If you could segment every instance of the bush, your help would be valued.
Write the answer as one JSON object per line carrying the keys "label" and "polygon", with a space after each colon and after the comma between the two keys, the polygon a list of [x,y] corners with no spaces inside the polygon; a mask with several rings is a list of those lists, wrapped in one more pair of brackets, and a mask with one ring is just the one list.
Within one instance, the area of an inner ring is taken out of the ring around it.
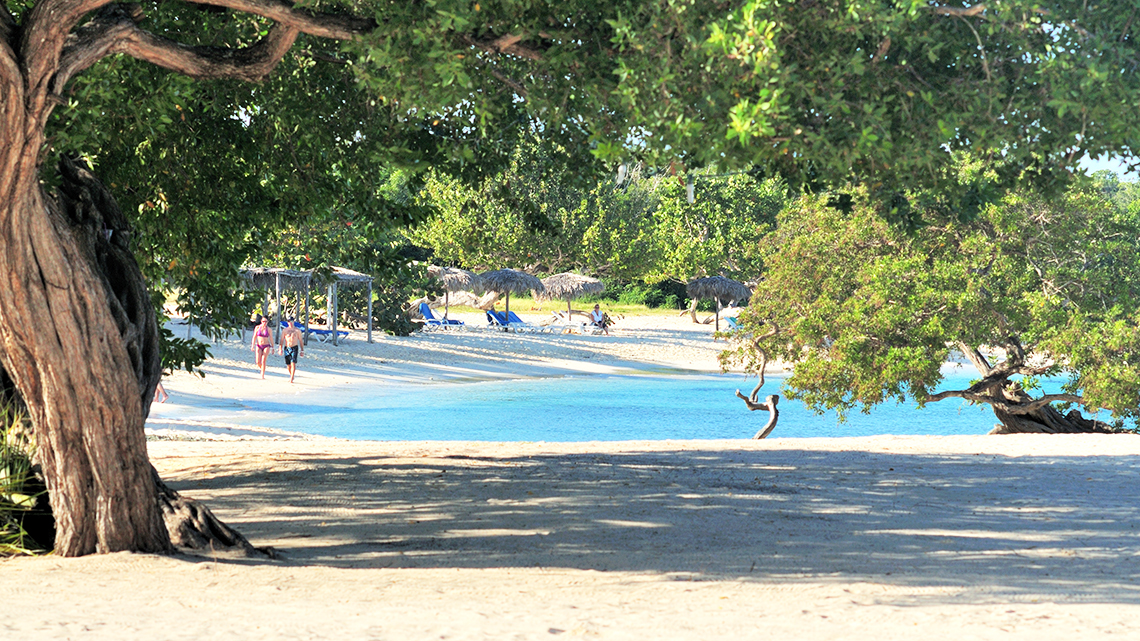
{"label": "bush", "polygon": [[619,293],[618,303],[629,305],[647,305],[646,300],[647,294],[646,290],[640,287],[632,286]]}
{"label": "bush", "polygon": [[42,521],[46,508],[46,491],[34,474],[26,436],[29,431],[28,418],[15,402],[9,400],[0,405],[0,555],[29,554],[44,550],[45,546],[36,540],[28,530],[36,529],[29,525],[28,521]]}

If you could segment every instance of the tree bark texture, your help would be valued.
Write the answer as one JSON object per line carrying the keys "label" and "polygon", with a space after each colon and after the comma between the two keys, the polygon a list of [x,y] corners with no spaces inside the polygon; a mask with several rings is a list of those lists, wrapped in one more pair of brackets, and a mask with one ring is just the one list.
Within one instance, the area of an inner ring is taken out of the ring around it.
{"label": "tree bark texture", "polygon": [[[66,556],[126,550],[164,552],[172,548],[160,513],[143,431],[145,397],[156,381],[140,379],[144,359],[157,359],[157,337],[149,301],[138,301],[127,288],[120,299],[113,287],[124,282],[122,258],[131,254],[116,244],[127,240],[98,216],[93,202],[67,181],[60,200],[50,199],[41,189],[37,173],[38,137],[24,137],[6,125],[2,137],[9,143],[0,172],[0,293],[0,360],[26,404],[35,429],[38,462],[42,466],[56,522],[56,553]],[[150,311],[150,322],[133,325],[127,319]],[[93,267],[101,262],[109,266],[106,280]],[[78,233],[73,233],[68,217],[74,217]],[[17,106],[6,100],[7,110]]]}

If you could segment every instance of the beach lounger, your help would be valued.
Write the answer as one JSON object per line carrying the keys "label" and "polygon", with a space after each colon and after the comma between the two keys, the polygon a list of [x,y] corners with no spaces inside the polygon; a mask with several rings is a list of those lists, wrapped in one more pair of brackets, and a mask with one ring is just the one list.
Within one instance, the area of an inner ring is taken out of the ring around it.
{"label": "beach lounger", "polygon": [[586,323],[583,321],[570,321],[560,312],[554,312],[552,321],[547,326],[548,330],[554,333],[573,333],[575,332],[584,334],[586,330]]}
{"label": "beach lounger", "polygon": [[526,332],[533,332],[544,331],[547,329],[540,326],[532,325],[523,321],[513,312],[509,312],[509,316],[506,314],[492,310],[487,310],[486,314],[489,326],[495,328],[502,328],[509,331]]}
{"label": "beach lounger", "polygon": [[548,328],[540,325],[535,325],[524,321],[513,312],[507,312],[508,316],[508,328],[517,331],[531,333],[544,333],[548,331]]}
{"label": "beach lounger", "polygon": [[485,312],[489,327],[500,328],[506,328],[508,324],[507,319],[500,313],[493,310],[488,310]]}
{"label": "beach lounger", "polygon": [[[304,333],[313,336],[320,342],[327,342],[331,340],[333,334],[332,330],[317,328],[309,328],[298,323],[298,328]],[[343,330],[337,330],[338,341],[347,338],[350,332]]]}
{"label": "beach lounger", "polygon": [[433,329],[464,326],[464,322],[459,320],[446,319],[442,319],[435,317],[430,307],[427,303],[420,303],[419,307],[424,323],[424,329]]}
{"label": "beach lounger", "polygon": [[735,317],[725,317],[724,319],[728,325],[730,331],[735,331],[740,328],[740,324]]}

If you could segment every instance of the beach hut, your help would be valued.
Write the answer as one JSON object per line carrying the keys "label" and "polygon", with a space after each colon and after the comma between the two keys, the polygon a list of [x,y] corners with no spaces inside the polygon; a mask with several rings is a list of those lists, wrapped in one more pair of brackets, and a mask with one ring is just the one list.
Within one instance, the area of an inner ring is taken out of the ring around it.
{"label": "beach hut", "polygon": [[449,311],[449,293],[455,291],[472,291],[480,288],[481,277],[472,272],[458,268],[430,265],[427,270],[429,276],[438,280],[445,290],[445,309],[444,320],[447,320]]}
{"label": "beach hut", "polygon": [[541,281],[545,289],[545,297],[549,299],[565,299],[567,303],[567,321],[569,321],[572,314],[570,303],[572,299],[578,298],[584,295],[601,293],[605,288],[604,283],[597,279],[569,272],[552,275]]}
{"label": "beach hut", "polygon": [[688,283],[686,290],[689,297],[695,300],[706,299],[714,299],[716,303],[716,331],[719,331],[719,319],[722,300],[739,301],[746,299],[751,296],[751,290],[742,283],[719,275],[710,277],[696,279]]}
{"label": "beach hut", "polygon": [[268,316],[269,302],[269,292],[274,290],[276,303],[275,340],[279,342],[282,318],[282,293],[292,289],[304,293],[304,305],[302,315],[304,319],[306,341],[309,335],[309,299],[310,287],[316,282],[327,285],[328,311],[328,322],[332,340],[334,345],[338,344],[336,321],[337,317],[337,295],[340,287],[368,287],[367,342],[372,343],[372,306],[373,280],[372,276],[340,267],[332,267],[326,275],[313,271],[266,267],[250,267],[241,269],[241,274],[247,288],[264,290],[263,312]]}
{"label": "beach hut", "polygon": [[506,311],[509,317],[509,298],[511,293],[523,293],[531,291],[541,294],[545,292],[545,288],[542,282],[536,277],[523,271],[507,268],[491,271],[480,274],[481,286],[483,290],[506,294]]}

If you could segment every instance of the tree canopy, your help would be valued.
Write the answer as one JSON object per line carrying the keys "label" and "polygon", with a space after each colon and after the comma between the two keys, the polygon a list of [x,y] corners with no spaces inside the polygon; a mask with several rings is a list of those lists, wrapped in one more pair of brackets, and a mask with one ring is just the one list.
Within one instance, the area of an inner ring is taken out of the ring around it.
{"label": "tree canopy", "polygon": [[[969,225],[941,219],[910,235],[875,215],[863,192],[849,215],[826,205],[825,198],[806,198],[781,214],[778,229],[763,240],[768,269],[742,319],[743,331],[732,336],[737,348],[721,356],[726,362],[739,361],[758,372],[768,357],[796,365],[784,384],[787,394],[818,410],[865,410],[884,401],[928,403],[954,397],[991,405],[1008,431],[1087,431],[1079,416],[1063,417],[1049,408],[1051,402],[1110,411],[1120,421],[1135,422],[1140,411],[1140,254],[1134,240],[1140,233],[1138,212],[1121,209],[1095,185],[1069,190],[1058,200],[1016,192],[987,207]],[[942,366],[954,350],[978,368],[979,377],[969,388],[937,391],[943,381]],[[1046,394],[1037,389],[1041,379],[1050,375],[1065,379],[1063,393]]]}
{"label": "tree canopy", "polygon": [[557,150],[545,152],[531,143],[517,148],[508,167],[473,184],[439,173],[431,172],[418,196],[425,206],[438,212],[405,233],[412,242],[431,248],[437,260],[480,270],[511,266],[542,274],[575,271],[624,282],[684,281],[694,277],[721,273],[744,280],[758,279],[762,269],[754,241],[772,228],[776,214],[786,201],[786,189],[778,179],[758,180],[748,175],[716,177],[705,171],[698,172],[698,199],[688,204],[684,186],[671,174],[648,176],[644,166],[630,168],[619,186],[612,176],[565,179],[574,170]]}

